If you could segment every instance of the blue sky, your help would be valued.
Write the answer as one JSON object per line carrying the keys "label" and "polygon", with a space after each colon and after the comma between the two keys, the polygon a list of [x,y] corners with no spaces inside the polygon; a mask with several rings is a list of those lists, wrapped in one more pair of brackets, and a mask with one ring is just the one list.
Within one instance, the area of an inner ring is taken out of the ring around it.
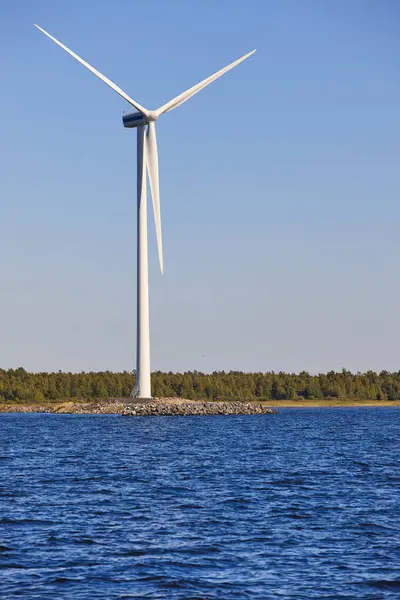
{"label": "blue sky", "polygon": [[254,56],[176,110],[164,116],[157,124],[164,245],[165,275],[159,273],[153,224],[150,216],[150,273],[152,368],[166,370],[275,370],[320,372],[344,367],[354,370],[399,370],[400,306],[399,260],[400,124],[399,4],[395,0],[255,1],[218,0],[120,1],[4,0],[0,12],[1,124],[0,151],[0,231],[1,271],[0,304],[0,367],[23,366],[30,370],[131,370],[135,361],[135,148],[135,132],[122,128],[121,115],[130,106],[32,26],[36,22],[60,39],[145,106],[153,109],[255,47]]}

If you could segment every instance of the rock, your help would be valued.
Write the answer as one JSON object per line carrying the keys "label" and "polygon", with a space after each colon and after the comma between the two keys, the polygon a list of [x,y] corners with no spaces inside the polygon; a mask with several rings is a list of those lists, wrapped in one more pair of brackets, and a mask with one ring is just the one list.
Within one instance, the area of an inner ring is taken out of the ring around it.
{"label": "rock", "polygon": [[133,402],[123,408],[122,415],[127,416],[170,416],[174,415],[183,416],[206,415],[232,415],[271,414],[276,413],[276,411],[263,405],[254,403],[238,401],[223,402],[201,401],[194,401],[168,398],[164,399],[150,401],[143,403]]}
{"label": "rock", "polygon": [[22,405],[17,404],[11,405],[0,405],[0,412],[37,412],[67,414],[119,414],[127,416],[150,416],[155,415],[162,416],[223,415],[266,414],[274,413],[277,411],[260,404],[241,401],[234,401],[220,402],[187,400],[178,398],[160,398],[136,401],[122,402],[118,399],[84,402],[76,402],[71,400],[61,403],[57,403]]}

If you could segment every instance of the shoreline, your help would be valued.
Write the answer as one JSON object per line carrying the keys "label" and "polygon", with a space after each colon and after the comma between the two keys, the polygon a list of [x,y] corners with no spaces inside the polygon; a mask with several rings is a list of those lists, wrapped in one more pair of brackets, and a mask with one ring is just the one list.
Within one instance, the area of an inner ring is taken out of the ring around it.
{"label": "shoreline", "polygon": [[187,400],[178,398],[161,398],[159,399],[145,399],[136,401],[117,399],[113,401],[81,402],[63,402],[19,404],[12,403],[6,404],[0,404],[0,412],[7,413],[38,413],[61,414],[117,414],[123,416],[176,416],[229,415],[274,414],[276,410],[261,403],[257,403],[241,401],[220,402]]}
{"label": "shoreline", "polygon": [[274,413],[280,408],[340,408],[369,407],[373,408],[390,407],[400,407],[400,401],[348,400],[325,401],[321,400],[290,400],[250,401],[224,401],[188,400],[177,398],[161,398],[152,400],[136,402],[125,399],[93,400],[95,401],[64,400],[44,402],[16,403],[0,403],[0,413],[39,413],[62,414],[114,414],[140,416],[151,415],[157,415],[244,414],[261,414]]}
{"label": "shoreline", "polygon": [[368,407],[376,408],[385,407],[400,407],[400,400],[390,401],[386,400],[382,401],[372,400],[339,400],[335,401],[311,400],[307,401],[307,400],[275,400],[264,403],[272,408],[323,408]]}

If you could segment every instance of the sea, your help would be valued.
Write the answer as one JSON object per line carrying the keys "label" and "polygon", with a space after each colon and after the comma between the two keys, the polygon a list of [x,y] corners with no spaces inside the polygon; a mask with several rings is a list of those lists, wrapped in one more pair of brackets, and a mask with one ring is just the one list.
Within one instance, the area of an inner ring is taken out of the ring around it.
{"label": "sea", "polygon": [[7,600],[21,598],[46,600],[143,599],[220,600],[271,599],[400,599],[400,408],[315,408],[279,409],[275,415],[171,417],[125,417],[113,415],[0,414],[0,599]]}

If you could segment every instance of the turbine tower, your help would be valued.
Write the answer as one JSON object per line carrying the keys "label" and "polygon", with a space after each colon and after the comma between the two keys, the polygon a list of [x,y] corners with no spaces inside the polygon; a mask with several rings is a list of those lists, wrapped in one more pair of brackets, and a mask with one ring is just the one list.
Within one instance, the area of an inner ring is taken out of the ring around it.
{"label": "turbine tower", "polygon": [[136,363],[136,379],[135,398],[151,398],[150,365],[149,301],[148,288],[148,258],[146,173],[148,174],[153,206],[159,260],[161,272],[163,272],[163,259],[159,183],[158,153],[156,135],[155,121],[163,114],[176,108],[211,83],[252,55],[255,51],[250,52],[174,98],[154,111],[148,110],[131,98],[119,87],[42,28],[35,24],[39,30],[67,52],[105,83],[135,108],[137,112],[123,116],[123,125],[128,128],[137,128],[137,340]]}

